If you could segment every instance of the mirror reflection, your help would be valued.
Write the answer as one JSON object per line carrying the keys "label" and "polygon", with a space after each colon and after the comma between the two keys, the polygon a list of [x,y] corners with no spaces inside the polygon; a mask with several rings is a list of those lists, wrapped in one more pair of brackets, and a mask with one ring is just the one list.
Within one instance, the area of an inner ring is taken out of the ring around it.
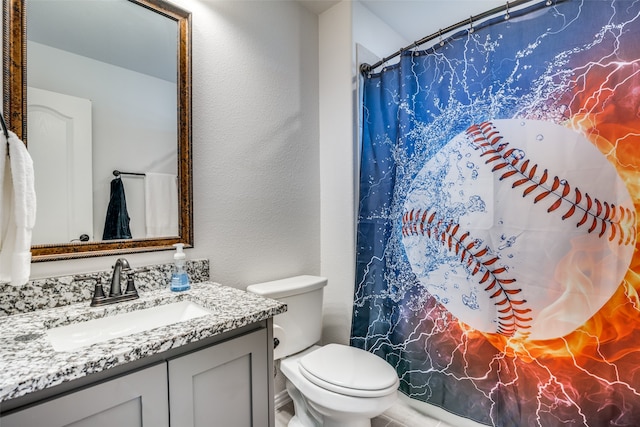
{"label": "mirror reflection", "polygon": [[5,0],[4,5],[4,111],[10,127],[25,141],[34,161],[38,209],[32,244],[33,261],[39,261],[143,251],[171,249],[174,242],[192,246],[191,122],[190,13],[164,0]]}
{"label": "mirror reflection", "polygon": [[[34,161],[36,192],[38,196],[38,218],[33,234],[33,244],[172,236],[178,235],[177,206],[177,88],[176,84],[178,35],[177,22],[127,0],[79,1],[27,0],[27,87],[28,147]],[[113,170],[132,173],[114,176]]]}

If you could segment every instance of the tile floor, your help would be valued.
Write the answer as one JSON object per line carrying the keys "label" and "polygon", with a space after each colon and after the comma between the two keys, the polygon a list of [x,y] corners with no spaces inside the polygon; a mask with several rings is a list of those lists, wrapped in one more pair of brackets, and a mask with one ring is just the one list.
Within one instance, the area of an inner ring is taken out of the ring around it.
{"label": "tile floor", "polygon": [[[378,417],[372,420],[372,427],[453,427],[443,421],[424,416],[401,402],[398,402],[387,411]],[[293,414],[293,404],[290,402],[276,411],[276,427],[286,427],[288,422]]]}

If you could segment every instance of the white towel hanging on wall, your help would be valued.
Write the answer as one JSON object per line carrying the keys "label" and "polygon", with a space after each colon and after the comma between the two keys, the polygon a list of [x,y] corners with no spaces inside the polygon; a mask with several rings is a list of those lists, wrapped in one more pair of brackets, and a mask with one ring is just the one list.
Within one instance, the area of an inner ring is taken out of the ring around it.
{"label": "white towel hanging on wall", "polygon": [[157,237],[178,236],[178,203],[177,176],[174,174],[154,173],[148,172],[145,175],[145,203],[146,237]]}
{"label": "white towel hanging on wall", "polygon": [[33,162],[24,143],[10,130],[8,140],[2,133],[0,147],[0,282],[9,282],[13,285],[22,285],[28,282],[30,274],[31,256],[31,238],[36,216],[36,196],[35,191]]}

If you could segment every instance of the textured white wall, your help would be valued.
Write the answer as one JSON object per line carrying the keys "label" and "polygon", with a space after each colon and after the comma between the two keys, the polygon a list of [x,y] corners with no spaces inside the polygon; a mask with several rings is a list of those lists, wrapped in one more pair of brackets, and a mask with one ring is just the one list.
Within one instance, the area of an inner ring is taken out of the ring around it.
{"label": "textured white wall", "polygon": [[[193,34],[193,169],[195,248],[186,250],[188,258],[209,258],[212,279],[231,286],[242,288],[251,283],[300,274],[320,274],[320,201],[318,123],[318,36],[317,17],[298,3],[290,1],[215,1],[181,0],[175,3],[192,12]],[[110,268],[116,257],[100,257],[85,259],[32,264],[32,278],[36,278]],[[172,261],[172,251],[127,255],[132,266]]]}

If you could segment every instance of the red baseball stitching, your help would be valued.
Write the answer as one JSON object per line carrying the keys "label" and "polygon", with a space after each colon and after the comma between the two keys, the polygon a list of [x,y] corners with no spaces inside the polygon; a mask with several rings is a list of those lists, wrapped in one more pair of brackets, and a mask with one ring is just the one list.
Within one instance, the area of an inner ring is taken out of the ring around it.
{"label": "red baseball stitching", "polygon": [[419,235],[425,235],[438,241],[449,251],[460,257],[460,261],[477,280],[479,285],[485,285],[484,291],[491,293],[489,298],[495,300],[494,305],[498,307],[498,322],[497,333],[507,336],[513,336],[518,329],[530,329],[531,317],[525,317],[531,310],[525,306],[527,301],[521,295],[522,289],[513,289],[507,286],[516,282],[515,278],[505,277],[508,268],[493,266],[500,258],[491,254],[489,246],[476,250],[476,240],[470,236],[470,231],[463,232],[459,224],[446,223],[433,212],[412,209],[411,211],[404,213],[402,220],[402,236]]}
{"label": "red baseball stitching", "polygon": [[533,200],[534,204],[539,202],[548,197],[556,200],[546,209],[549,213],[558,209],[564,200],[570,206],[562,216],[562,220],[566,220],[578,212],[583,212],[581,219],[576,223],[576,227],[581,227],[589,223],[588,234],[599,228],[598,238],[602,238],[608,229],[610,230],[609,240],[613,241],[618,234],[618,244],[627,245],[636,241],[636,212],[630,209],[593,198],[587,193],[583,193],[575,186],[572,199],[568,198],[572,188],[568,182],[555,176],[551,184],[546,183],[549,177],[547,169],[544,169],[541,177],[535,177],[539,167],[528,159],[513,157],[516,148],[507,149],[510,142],[502,142],[503,138],[491,121],[469,126],[466,133],[474,148],[483,150],[479,157],[491,156],[484,163],[493,165],[492,172],[504,171],[498,179],[502,180],[511,177],[515,179],[512,184],[512,189],[530,183],[523,192],[523,197],[530,195],[537,189],[541,190]]}
{"label": "red baseball stitching", "polygon": [[[522,196],[526,197],[539,190],[533,200],[535,204],[549,197],[553,201],[547,210],[548,214],[560,208],[563,201],[569,204],[567,211],[562,215],[562,220],[567,220],[582,211],[582,217],[576,224],[577,228],[590,224],[587,232],[591,233],[599,228],[598,238],[602,238],[609,229],[609,238],[611,242],[618,236],[618,244],[628,245],[636,241],[636,211],[591,197],[588,193],[582,193],[576,186],[573,190],[573,199],[570,199],[571,187],[568,182],[555,176],[550,184],[547,183],[549,177],[548,170],[544,170],[541,177],[535,177],[539,167],[528,159],[515,157],[516,148],[508,148],[509,142],[502,142],[503,137],[491,121],[469,126],[466,133],[474,148],[483,150],[479,157],[489,156],[484,163],[493,165],[492,172],[501,172],[500,181],[513,176],[512,189],[527,184]],[[486,285],[485,292],[492,292],[489,298],[496,300],[495,304],[498,308],[498,323],[497,332],[506,336],[513,336],[518,329],[529,329],[532,318],[525,316],[531,312],[521,294],[522,289],[513,289],[507,286],[516,282],[515,278],[505,278],[506,267],[493,267],[499,258],[491,255],[489,246],[476,250],[476,243],[468,231],[462,232],[459,223],[445,222],[433,211],[412,210],[404,213],[402,220],[402,236],[425,235],[440,242],[448,251],[460,256],[460,262],[466,266],[471,275],[478,279],[478,284]]]}

